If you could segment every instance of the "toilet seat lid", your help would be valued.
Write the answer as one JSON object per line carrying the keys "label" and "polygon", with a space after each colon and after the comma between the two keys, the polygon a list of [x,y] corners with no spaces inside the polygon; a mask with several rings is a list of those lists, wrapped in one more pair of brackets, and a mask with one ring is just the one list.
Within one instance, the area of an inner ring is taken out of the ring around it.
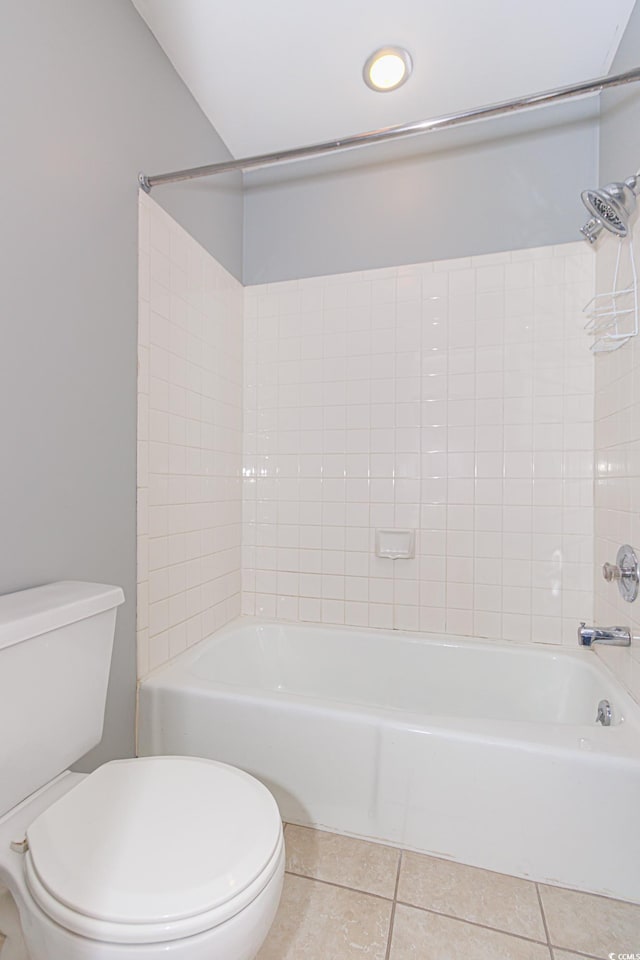
{"label": "toilet seat lid", "polygon": [[280,841],[281,819],[274,798],[259,781],[236,768],[210,760],[184,757],[152,757],[106,763],[34,819],[27,831],[31,861],[40,882],[55,899],[77,913],[103,921],[124,924],[170,922],[197,916],[235,899],[266,869]]}

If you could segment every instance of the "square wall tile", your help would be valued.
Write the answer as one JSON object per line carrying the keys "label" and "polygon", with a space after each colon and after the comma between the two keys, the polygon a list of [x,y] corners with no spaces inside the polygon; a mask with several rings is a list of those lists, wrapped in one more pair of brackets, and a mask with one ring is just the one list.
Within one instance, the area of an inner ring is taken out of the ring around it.
{"label": "square wall tile", "polygon": [[[241,285],[149,197],[141,193],[139,246],[141,271],[139,317],[138,424],[138,676],[143,676],[233,617],[240,608],[242,513],[243,292]],[[295,612],[284,605],[289,616]]]}
{"label": "square wall tile", "polygon": [[[245,581],[246,607],[263,616],[296,616],[295,574],[324,576],[322,590],[311,590],[310,580],[298,580],[297,617],[308,621],[409,630],[423,630],[546,642],[562,640],[564,627],[580,604],[582,618],[592,617],[589,584],[576,586],[570,570],[592,554],[593,358],[576,317],[578,294],[589,300],[594,282],[594,254],[572,244],[398,268],[300,280],[285,296],[279,285],[264,285],[245,291],[244,471],[248,477],[259,451],[265,486],[244,486],[244,563],[257,573]],[[392,574],[372,552],[376,527],[415,528],[421,557],[434,561],[413,567],[392,560]],[[533,592],[548,586],[537,581],[536,563],[546,563],[553,599],[537,609]],[[261,573],[284,568],[293,578],[258,588]],[[255,519],[275,526],[254,555]],[[507,576],[493,569],[492,562],[505,559]],[[151,457],[164,467],[163,451],[154,449]],[[384,582],[403,584],[389,593]],[[163,373],[161,355],[153,368]]]}

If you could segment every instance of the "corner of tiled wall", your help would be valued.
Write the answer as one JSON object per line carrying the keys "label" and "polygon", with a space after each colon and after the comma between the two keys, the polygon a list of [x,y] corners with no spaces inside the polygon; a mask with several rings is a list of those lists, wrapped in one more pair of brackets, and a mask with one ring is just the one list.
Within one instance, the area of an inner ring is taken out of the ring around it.
{"label": "corner of tiled wall", "polygon": [[138,568],[137,649],[139,678],[240,613],[242,497],[242,286],[145,193],[139,195],[138,460]]}
{"label": "corner of tiled wall", "polygon": [[[622,599],[615,584],[605,582],[599,571],[606,560],[614,564],[618,548],[624,543],[630,543],[640,552],[640,342],[637,335],[614,352],[597,352],[595,362],[595,455],[596,467],[595,490],[595,614],[598,625],[620,624],[631,627],[634,637],[630,648],[594,648],[614,671],[636,699],[640,701],[640,599],[631,605]],[[631,279],[628,241],[621,242],[605,233],[598,243],[596,291],[603,295],[612,289],[616,258],[619,251],[622,260],[619,288],[623,289]],[[636,246],[636,267],[640,272],[640,222],[636,221],[632,236]],[[620,326],[620,332],[634,327],[631,318]]]}
{"label": "corner of tiled wall", "polygon": [[[244,613],[261,617],[448,633],[495,638],[574,643],[577,621],[592,615],[593,360],[582,327],[581,309],[594,291],[594,255],[583,243],[258,286],[245,290]],[[373,555],[375,528],[390,526],[417,529],[416,559],[385,561]]]}

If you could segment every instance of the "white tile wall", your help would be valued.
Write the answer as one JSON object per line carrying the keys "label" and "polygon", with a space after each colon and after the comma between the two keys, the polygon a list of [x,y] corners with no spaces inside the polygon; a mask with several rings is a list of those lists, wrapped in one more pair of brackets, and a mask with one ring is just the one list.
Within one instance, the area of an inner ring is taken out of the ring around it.
{"label": "white tile wall", "polygon": [[210,633],[240,612],[241,567],[242,347],[243,286],[229,274],[146,194],[140,193],[139,230],[138,521],[138,671],[139,677]]}
{"label": "white tile wall", "polygon": [[[580,243],[563,246],[248,288],[245,292],[244,549],[244,612],[263,616],[521,640],[574,643],[576,622],[592,616],[592,559],[593,367],[579,312],[593,290],[593,254]],[[239,613],[240,572],[242,403],[242,287],[145,194],[140,201],[138,674],[142,675]],[[378,560],[373,553],[375,528],[383,526],[415,527],[418,533],[415,560]]]}
{"label": "white tile wall", "polygon": [[[574,643],[577,621],[592,616],[593,363],[579,312],[593,292],[594,255],[583,243],[253,287],[245,290],[245,366],[243,611],[261,616],[525,640]],[[414,527],[418,532],[415,560],[378,560],[373,552],[375,527]]]}
{"label": "white tile wall", "polygon": [[[622,600],[615,584],[608,584],[600,577],[600,567],[606,561],[614,562],[618,547],[624,543],[630,543],[640,550],[640,340],[635,338],[613,353],[597,353],[595,361],[595,427],[596,449],[595,516],[596,620],[599,625],[630,625],[635,635],[630,649],[596,647],[597,652],[611,666],[635,697],[640,699],[640,601],[630,605]],[[618,241],[605,235],[598,243],[596,290],[601,293],[611,290]],[[622,287],[630,278],[627,248],[623,252]],[[640,223],[636,222],[634,232],[635,247],[640,249]],[[636,251],[636,265],[640,272],[640,254]]]}

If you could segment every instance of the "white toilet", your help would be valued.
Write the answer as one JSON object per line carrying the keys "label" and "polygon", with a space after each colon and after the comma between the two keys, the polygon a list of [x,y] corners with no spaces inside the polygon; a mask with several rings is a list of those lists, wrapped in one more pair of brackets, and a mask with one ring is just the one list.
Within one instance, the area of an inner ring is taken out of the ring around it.
{"label": "white toilet", "polygon": [[0,884],[6,885],[16,900],[30,960],[252,960],[270,929],[280,898],[284,869],[284,844],[278,807],[268,790],[250,775],[222,763],[191,757],[153,757],[109,762],[87,776],[65,769],[101,740],[117,605],[125,600],[121,588],[78,582],[60,582],[0,597]]}

